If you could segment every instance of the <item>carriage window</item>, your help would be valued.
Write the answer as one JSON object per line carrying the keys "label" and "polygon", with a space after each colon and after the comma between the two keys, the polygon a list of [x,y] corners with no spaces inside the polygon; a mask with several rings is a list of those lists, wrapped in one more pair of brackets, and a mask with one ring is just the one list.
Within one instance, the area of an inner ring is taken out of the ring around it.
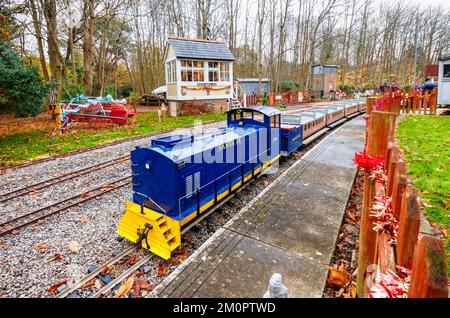
{"label": "carriage window", "polygon": [[247,111],[242,113],[242,118],[247,118],[252,119],[253,117],[253,112],[249,112]]}
{"label": "carriage window", "polygon": [[276,120],[275,116],[271,116],[273,117],[270,117],[270,127],[275,128],[276,126]]}

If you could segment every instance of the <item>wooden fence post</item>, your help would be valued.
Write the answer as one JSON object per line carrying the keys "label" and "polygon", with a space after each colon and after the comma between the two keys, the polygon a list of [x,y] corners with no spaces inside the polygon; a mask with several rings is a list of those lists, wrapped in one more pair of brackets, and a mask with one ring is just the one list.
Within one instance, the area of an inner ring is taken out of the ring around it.
{"label": "wooden fence post", "polygon": [[[364,297],[364,289],[365,273],[367,266],[374,261],[376,244],[376,233],[373,229],[373,218],[369,217],[369,213],[375,193],[375,182],[369,178],[367,172],[364,177],[364,184],[363,207],[361,215],[360,240],[358,262],[357,287],[357,293],[358,297]],[[367,154],[373,156],[379,156],[385,159],[389,138],[394,135],[395,123],[396,114],[387,112],[372,111],[368,123],[368,131],[366,145],[367,143]]]}
{"label": "wooden fence post", "polygon": [[436,115],[437,113],[437,89],[435,88],[431,96],[430,105],[430,114],[432,115]]}
{"label": "wooden fence post", "polygon": [[391,189],[392,197],[392,207],[395,218],[399,221],[399,218],[401,207],[403,193],[406,191],[407,183],[407,173],[406,164],[403,160],[399,160],[397,167],[397,175],[395,179],[394,177],[393,188]]}
{"label": "wooden fence post", "polygon": [[392,162],[393,152],[393,147],[394,149],[396,142],[395,143],[395,138],[396,137],[392,136],[390,138],[389,136],[387,151],[386,157],[385,159],[384,170],[388,172],[390,168],[391,160]]}
{"label": "wooden fence post", "polygon": [[387,173],[388,180],[387,181],[387,194],[392,197],[392,194],[397,177],[398,173],[399,152],[398,146],[394,146],[396,147],[393,147],[391,152],[392,154]]}
{"label": "wooden fence post", "polygon": [[377,99],[376,97],[371,96],[366,98],[366,114],[369,115],[370,115],[373,109]]}
{"label": "wooden fence post", "polygon": [[414,254],[414,250],[418,237],[420,225],[420,207],[415,189],[408,187],[402,196],[402,201],[399,220],[399,229],[396,252],[397,252],[397,264],[407,268],[411,268]]}
{"label": "wooden fence post", "polygon": [[448,283],[447,272],[443,242],[438,238],[428,235],[420,235],[414,252],[414,256],[411,273],[410,286],[408,292],[408,298],[448,298]]}

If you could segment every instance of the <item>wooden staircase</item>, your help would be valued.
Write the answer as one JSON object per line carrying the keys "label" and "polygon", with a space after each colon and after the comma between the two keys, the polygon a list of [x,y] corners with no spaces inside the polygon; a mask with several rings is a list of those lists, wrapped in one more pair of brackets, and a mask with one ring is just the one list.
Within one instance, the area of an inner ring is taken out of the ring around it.
{"label": "wooden staircase", "polygon": [[229,103],[228,111],[229,110],[239,108],[246,107],[246,96],[245,92],[241,86],[237,81],[234,81],[233,90],[233,97]]}

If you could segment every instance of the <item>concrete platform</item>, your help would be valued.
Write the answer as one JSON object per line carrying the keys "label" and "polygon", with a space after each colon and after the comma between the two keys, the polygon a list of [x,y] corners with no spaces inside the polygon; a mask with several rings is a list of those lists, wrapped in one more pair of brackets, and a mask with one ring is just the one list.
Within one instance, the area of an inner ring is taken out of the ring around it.
{"label": "concrete platform", "polygon": [[363,150],[365,125],[364,121],[359,117],[334,131],[286,171],[246,207],[217,232],[197,251],[158,286],[151,295],[155,297],[261,297],[267,289],[268,281],[272,274],[276,272],[282,274],[284,284],[288,287],[290,297],[321,297],[324,289],[330,262],[348,198],[356,172],[356,168],[352,161],[354,153]]}

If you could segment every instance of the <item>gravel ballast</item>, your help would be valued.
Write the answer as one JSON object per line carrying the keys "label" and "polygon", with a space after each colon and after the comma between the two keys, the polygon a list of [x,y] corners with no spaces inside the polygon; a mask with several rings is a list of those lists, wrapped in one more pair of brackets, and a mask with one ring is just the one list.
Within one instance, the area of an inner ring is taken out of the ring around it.
{"label": "gravel ballast", "polygon": [[[34,226],[28,227],[13,235],[8,235],[0,239],[0,297],[52,297],[48,290],[49,287],[63,280],[69,285],[86,275],[89,267],[93,265],[100,266],[112,257],[113,253],[119,253],[132,245],[126,240],[120,240],[115,232],[119,221],[123,214],[126,200],[131,197],[131,185],[118,189],[44,220]],[[50,178],[49,170],[57,169],[65,169],[64,173],[127,154],[138,145],[147,145],[151,138],[124,143],[62,158],[52,161],[25,167],[5,173],[1,178],[7,182],[0,184],[0,194]],[[251,183],[237,195],[185,234],[183,238],[183,247],[191,254],[217,230],[264,189],[271,182],[299,158],[319,140],[295,153],[290,157],[281,161],[279,169],[273,174],[262,176]],[[59,200],[69,192],[73,195],[111,182],[130,173],[129,162],[100,170],[75,180],[62,183],[51,189],[43,189],[38,193],[15,199],[9,203],[1,205],[2,213],[0,222],[28,210],[33,210]],[[161,276],[157,269],[161,265],[167,266],[172,272],[178,265],[155,257],[147,264],[151,269],[138,278],[156,286],[168,273]],[[69,248],[69,242],[76,242],[80,248],[77,252]],[[209,128],[224,126],[222,122],[205,125]],[[142,291],[140,296],[145,296],[148,292]],[[90,296],[83,292],[82,296]]]}

